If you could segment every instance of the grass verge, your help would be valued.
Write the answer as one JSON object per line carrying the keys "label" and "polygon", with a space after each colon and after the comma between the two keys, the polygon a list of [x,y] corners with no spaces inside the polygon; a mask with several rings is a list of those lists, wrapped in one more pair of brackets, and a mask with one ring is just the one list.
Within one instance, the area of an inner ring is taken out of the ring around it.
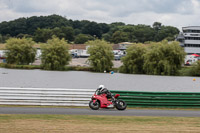
{"label": "grass verge", "polygon": [[17,69],[41,69],[41,66],[37,65],[18,65],[12,64],[0,63],[0,67],[4,68]]}
{"label": "grass verge", "polygon": [[78,132],[82,133],[103,132],[109,133],[114,132],[120,133],[135,132],[139,132],[143,133],[148,132],[187,132],[199,132],[200,128],[200,118],[196,118],[188,117],[190,118],[178,117],[139,117],[131,116],[133,117],[127,116],[98,116],[76,115],[0,115],[0,132],[5,133],[12,133],[10,132],[19,133],[25,133],[29,132],[33,133],[44,132],[53,133],[57,132],[62,133],[74,133]]}
{"label": "grass verge", "polygon": [[[0,67],[2,68],[17,69],[43,69],[41,65],[18,65],[14,64],[0,63]],[[61,71],[89,71],[94,72],[94,71],[92,67],[80,66],[65,66],[64,70]],[[113,71],[117,72],[118,70],[118,68],[113,68]]]}

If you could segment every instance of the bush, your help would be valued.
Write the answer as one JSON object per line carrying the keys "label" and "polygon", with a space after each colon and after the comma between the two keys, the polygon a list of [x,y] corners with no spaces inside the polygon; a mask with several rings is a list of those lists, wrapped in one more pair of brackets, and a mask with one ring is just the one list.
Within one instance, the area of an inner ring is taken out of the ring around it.
{"label": "bush", "polygon": [[37,49],[33,48],[34,42],[33,43],[32,39],[26,39],[24,38],[20,39],[16,38],[12,38],[8,40],[7,39],[6,46],[6,52],[5,54],[7,58],[6,59],[7,63],[9,64],[26,65],[35,61],[36,50]]}
{"label": "bush", "polygon": [[183,67],[179,72],[180,75],[183,76],[200,76],[200,61],[195,62],[197,63],[192,64],[192,66]]}
{"label": "bush", "polygon": [[198,61],[192,65],[191,72],[192,76],[200,76],[200,61]]}
{"label": "bush", "polygon": [[97,40],[87,42],[87,45],[91,46],[88,48],[88,52],[90,55],[88,59],[89,62],[91,67],[92,67],[94,71],[99,72],[109,71],[111,70],[113,65],[112,61],[114,58],[114,56],[112,50],[111,44],[110,44],[103,40],[95,39]]}
{"label": "bush", "polygon": [[127,49],[127,55],[123,57],[122,57],[121,61],[122,59],[123,64],[120,68],[120,72],[129,73],[143,74],[144,72],[143,68],[144,62],[144,54],[145,54],[147,49],[145,45],[141,44],[135,44],[131,46]]}
{"label": "bush", "polygon": [[80,34],[76,36],[74,42],[76,44],[83,44],[88,41],[93,39],[93,37],[89,35],[81,34]]}
{"label": "bush", "polygon": [[178,70],[182,68],[181,67],[184,62],[184,60],[186,53],[185,53],[183,48],[179,46],[179,44],[178,42],[174,42],[168,43],[168,41],[164,41],[157,43],[153,43],[152,45],[145,55],[144,68],[146,74],[161,75],[176,75],[178,74]]}
{"label": "bush", "polygon": [[163,41],[161,42],[155,43],[151,43],[148,47],[144,45],[140,44],[135,44],[131,46],[127,49],[127,55],[124,57],[122,59],[123,64],[121,68],[120,67],[120,72],[131,73],[142,74],[161,75],[178,75],[179,69],[181,69],[183,62],[184,64],[185,53],[182,47],[180,47],[178,42],[174,42],[168,43],[168,41]]}
{"label": "bush", "polygon": [[69,46],[65,40],[64,39],[60,40],[60,39],[54,36],[53,38],[47,41],[47,43],[42,45],[41,49],[42,53],[41,57],[42,63],[42,68],[46,70],[63,70],[65,69],[65,65],[69,64],[69,62],[71,59],[71,57],[68,50]]}
{"label": "bush", "polygon": [[0,63],[0,67],[5,68],[18,69],[41,69],[41,67],[37,65],[20,65],[12,64]]}

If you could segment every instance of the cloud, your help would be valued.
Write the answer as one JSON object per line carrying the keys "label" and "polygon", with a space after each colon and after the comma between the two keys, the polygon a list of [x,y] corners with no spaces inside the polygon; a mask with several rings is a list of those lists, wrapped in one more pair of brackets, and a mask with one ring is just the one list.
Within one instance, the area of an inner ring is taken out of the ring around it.
{"label": "cloud", "polygon": [[157,21],[161,22],[166,25],[170,25],[177,26],[183,25],[185,26],[190,24],[199,25],[200,9],[200,0],[122,0],[62,0],[0,0],[0,21],[6,21],[17,18],[22,17],[27,17],[35,15],[39,16],[42,15],[58,14],[74,20],[89,20],[93,21],[110,23],[113,22],[124,22],[128,24],[145,24],[152,25],[153,22]]}
{"label": "cloud", "polygon": [[111,13],[117,12],[116,13],[116,14],[120,14],[122,12],[129,14],[134,12],[138,13],[139,12],[147,12],[149,11],[157,13],[179,13],[183,14],[187,13],[191,13],[193,12],[192,8],[194,5],[192,4],[192,0],[130,0],[100,0],[1,0],[2,2],[8,6],[8,8],[17,12],[39,12],[43,11],[44,12],[48,11],[65,10],[69,9],[71,10],[75,9],[77,10],[81,9],[93,11],[93,10],[106,11],[111,11]]}
{"label": "cloud", "polygon": [[40,0],[42,1],[38,0],[1,0],[7,5],[8,9],[9,9],[15,12],[20,13],[30,13],[39,12],[54,11],[56,9],[57,5],[57,3],[53,1],[48,2],[48,0]]}

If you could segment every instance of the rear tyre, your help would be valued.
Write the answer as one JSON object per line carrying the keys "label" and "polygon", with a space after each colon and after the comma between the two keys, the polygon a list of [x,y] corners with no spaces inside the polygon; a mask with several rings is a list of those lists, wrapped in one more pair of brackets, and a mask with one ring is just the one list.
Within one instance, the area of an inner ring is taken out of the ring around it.
{"label": "rear tyre", "polygon": [[119,110],[125,110],[127,106],[127,104],[122,100],[117,100],[116,103],[116,108]]}
{"label": "rear tyre", "polygon": [[97,100],[94,104],[93,102],[92,99],[89,103],[89,107],[93,110],[98,110],[100,108],[100,104]]}

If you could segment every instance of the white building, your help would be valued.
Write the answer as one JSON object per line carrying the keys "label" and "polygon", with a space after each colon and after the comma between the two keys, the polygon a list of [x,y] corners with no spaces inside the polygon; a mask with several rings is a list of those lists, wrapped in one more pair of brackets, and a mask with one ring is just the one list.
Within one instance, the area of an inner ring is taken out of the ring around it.
{"label": "white building", "polygon": [[200,26],[189,26],[187,27],[183,27],[182,30],[184,32],[180,32],[180,33],[177,38],[177,41],[179,41],[181,46],[184,47],[185,52],[188,54],[200,54]]}

